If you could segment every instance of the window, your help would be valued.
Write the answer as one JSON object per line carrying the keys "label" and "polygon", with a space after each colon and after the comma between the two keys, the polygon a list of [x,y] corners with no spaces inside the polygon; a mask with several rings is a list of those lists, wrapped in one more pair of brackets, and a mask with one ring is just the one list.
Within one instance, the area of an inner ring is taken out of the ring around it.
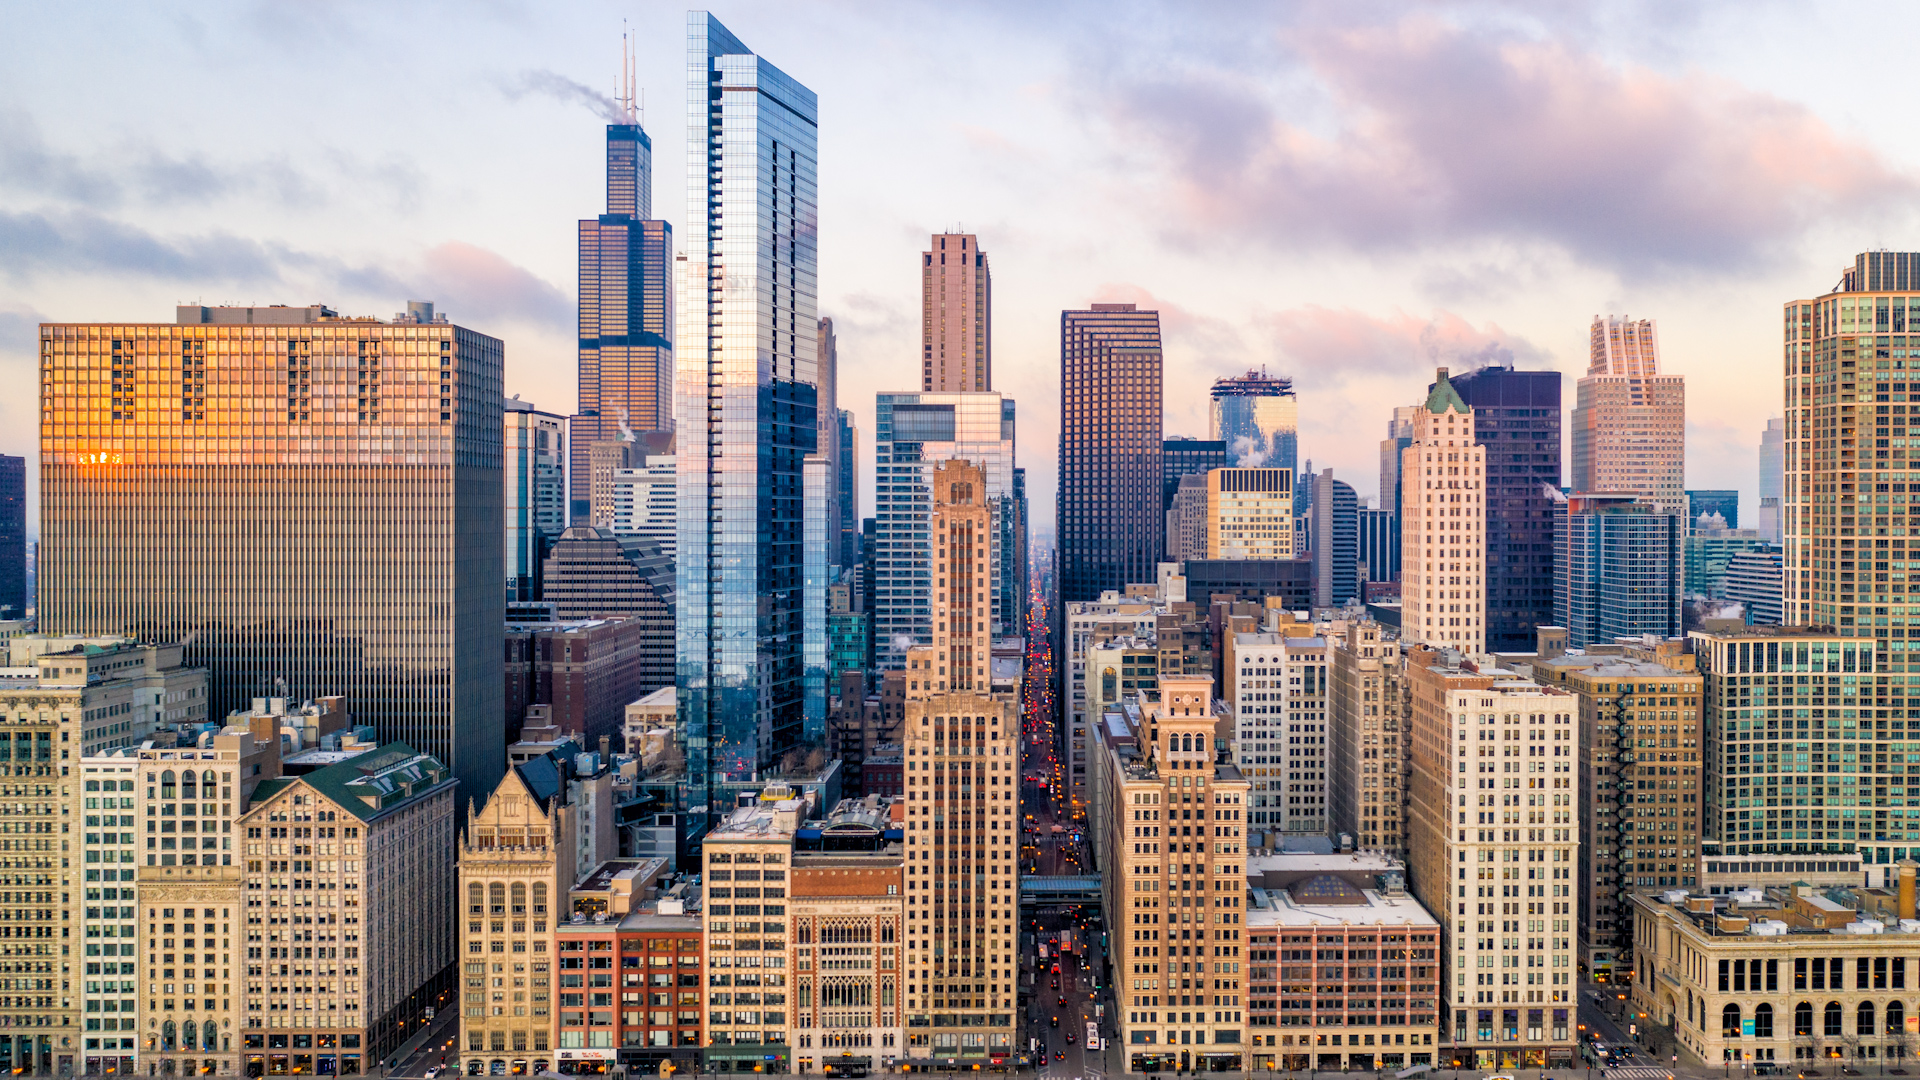
{"label": "window", "polygon": [[1741,1034],[1741,1011],[1739,1005],[1729,1004],[1723,1008],[1722,1018],[1723,1038],[1739,1038]]}
{"label": "window", "polygon": [[1813,1032],[1813,1009],[1810,1002],[1803,1001],[1796,1004],[1794,1010],[1794,1025],[1793,1032],[1796,1037],[1810,1037]]}
{"label": "window", "polygon": [[1826,1036],[1833,1037],[1840,1037],[1843,1033],[1843,1023],[1842,1008],[1838,1002],[1828,1002],[1824,1010],[1823,1021],[1823,1031]]}
{"label": "window", "polygon": [[1756,1007],[1754,1017],[1754,1033],[1756,1038],[1769,1039],[1773,1037],[1773,1009],[1770,1004],[1762,1003]]}
{"label": "window", "polygon": [[1863,1036],[1870,1036],[1875,1034],[1875,1011],[1873,1002],[1860,1002],[1857,1010],[1856,1023],[1856,1034]]}

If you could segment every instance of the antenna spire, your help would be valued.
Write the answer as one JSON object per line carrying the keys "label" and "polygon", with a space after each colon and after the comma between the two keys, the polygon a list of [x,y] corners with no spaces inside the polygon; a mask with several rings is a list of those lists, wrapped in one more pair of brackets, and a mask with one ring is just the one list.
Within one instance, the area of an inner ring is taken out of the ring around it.
{"label": "antenna spire", "polygon": [[626,20],[623,18],[622,57],[618,103],[627,123],[638,123],[638,118],[635,103],[637,79],[637,50],[633,49],[630,43]]}

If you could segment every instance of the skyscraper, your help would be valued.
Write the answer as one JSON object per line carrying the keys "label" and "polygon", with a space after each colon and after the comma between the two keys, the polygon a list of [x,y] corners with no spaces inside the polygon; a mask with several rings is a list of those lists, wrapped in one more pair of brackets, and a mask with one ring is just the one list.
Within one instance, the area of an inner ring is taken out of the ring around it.
{"label": "skyscraper", "polygon": [[1164,531],[1162,448],[1162,355],[1158,312],[1137,310],[1133,304],[1093,304],[1090,309],[1063,311],[1061,327],[1061,389],[1062,411],[1056,515],[1061,602],[1098,599],[1101,591],[1154,580]]}
{"label": "skyscraper", "polygon": [[837,493],[839,500],[838,506],[836,564],[845,568],[857,567],[859,559],[858,443],[858,430],[851,410],[838,410],[834,437],[838,445],[835,466],[838,471]]}
{"label": "skyscraper", "polygon": [[1474,653],[1486,651],[1484,572],[1486,551],[1484,490],[1486,450],[1476,442],[1474,414],[1453,389],[1446,368],[1440,368],[1426,403],[1415,416],[1410,444],[1402,453],[1403,616],[1402,641]]}
{"label": "skyscraper", "polygon": [[935,392],[982,392],[992,390],[991,317],[991,280],[987,256],[980,250],[977,237],[970,234],[933,234],[928,251],[922,252],[923,346],[923,390]]}
{"label": "skyscraper", "polygon": [[991,693],[990,591],[985,586],[993,527],[982,470],[966,461],[947,461],[934,466],[932,520],[928,523],[937,582],[929,602],[935,628],[933,644],[910,650],[906,675],[907,915],[905,1014],[911,1033],[906,1057],[918,1068],[964,1054],[1007,1060],[1015,1028],[1017,958],[1019,789],[1017,785],[1019,725],[1015,701]]}
{"label": "skyscraper", "polygon": [[1577,382],[1571,434],[1572,491],[1586,493],[1632,493],[1652,498],[1659,513],[1684,514],[1685,394],[1681,376],[1659,374],[1659,353],[1654,320],[1596,317],[1591,327],[1589,372]]}
{"label": "skyscraper", "polygon": [[[678,519],[677,674],[688,775],[698,786],[717,773],[744,777],[803,736],[804,462],[817,451],[818,355],[816,198],[817,112],[814,93],[750,50],[711,14],[688,14],[689,185],[677,359]],[[770,736],[763,740],[755,723],[764,693],[771,716]],[[705,828],[705,800],[696,792],[690,827]]]}
{"label": "skyscraper", "polygon": [[255,696],[346,696],[358,721],[446,761],[471,792],[490,790],[504,769],[502,342],[434,316],[431,304],[412,303],[393,322],[341,317],[325,307],[178,308],[176,324],[42,324],[40,335],[43,378],[41,628],[49,633],[120,633],[186,644],[188,661],[213,672],[211,715],[223,715]]}
{"label": "skyscraper", "polygon": [[1380,509],[1361,507],[1357,513],[1357,544],[1361,583],[1391,581],[1400,559],[1400,535],[1397,509]]}
{"label": "skyscraper", "polygon": [[1015,403],[996,393],[949,393],[909,392],[876,395],[876,504],[875,591],[868,604],[873,617],[876,664],[883,668],[901,668],[911,647],[933,644],[933,623],[928,601],[935,591],[931,538],[927,528],[934,508],[933,474],[938,462],[964,458],[980,471],[985,488],[983,494],[995,524],[984,556],[992,570],[989,584],[991,631],[997,636],[1024,632],[1024,577],[1012,582],[1006,572],[1015,553],[1005,549],[1014,493]]}
{"label": "skyscraper", "polygon": [[567,497],[565,486],[567,420],[559,415],[543,412],[517,396],[504,402],[503,460],[505,520],[506,596],[509,601],[527,601],[540,599],[540,567],[551,545],[567,525]]}
{"label": "skyscraper", "polygon": [[1204,488],[1204,475],[1212,469],[1226,467],[1233,464],[1228,458],[1225,443],[1217,440],[1201,440],[1183,436],[1171,436],[1162,441],[1162,512],[1170,511],[1182,479],[1191,475],[1201,476]]}
{"label": "skyscraper", "polygon": [[1311,481],[1317,488],[1312,511],[1316,539],[1311,555],[1315,582],[1314,607],[1335,607],[1344,605],[1359,596],[1357,572],[1358,552],[1358,502],[1352,487],[1334,478],[1329,468],[1312,476]]}
{"label": "skyscraper", "polygon": [[816,453],[826,461],[825,489],[826,497],[822,507],[826,542],[825,563],[830,566],[841,566],[840,545],[844,514],[853,493],[842,483],[843,473],[851,471],[842,464],[841,413],[837,399],[837,338],[831,318],[821,317],[818,326],[818,377]]}
{"label": "skyscraper", "polygon": [[1524,372],[1501,366],[1488,366],[1450,380],[1455,390],[1474,411],[1476,439],[1486,451],[1487,647],[1494,651],[1527,651],[1533,648],[1536,626],[1552,621],[1554,578],[1554,509],[1561,481],[1561,374],[1556,371]]}
{"label": "skyscraper", "polygon": [[1725,524],[1710,526],[1717,528],[1737,529],[1739,525],[1739,491],[1735,489],[1695,489],[1684,492],[1686,505],[1684,513],[1686,526],[1691,531],[1702,527],[1701,518],[1717,514]]}
{"label": "skyscraper", "polygon": [[1785,440],[1786,420],[1777,417],[1769,419],[1762,434],[1759,451],[1759,505],[1757,527],[1763,537],[1778,545],[1782,539],[1781,514],[1785,453]]}
{"label": "skyscraper", "polygon": [[673,425],[674,342],[673,237],[668,222],[651,218],[651,141],[636,119],[630,78],[620,103],[626,114],[624,122],[609,124],[606,131],[606,213],[578,222],[578,414],[572,418],[570,457],[570,522],[589,524],[593,484],[612,468],[603,454],[597,463],[591,451],[597,442],[630,437],[633,432],[670,429]]}
{"label": "skyscraper", "polygon": [[1663,638],[1680,636],[1683,589],[1685,527],[1679,515],[1658,512],[1654,500],[1630,495],[1575,495],[1557,506],[1555,624],[1567,629],[1569,644],[1575,648],[1611,644],[1618,638],[1651,634]]}
{"label": "skyscraper", "polygon": [[1296,537],[1294,533],[1294,484],[1291,472],[1283,467],[1218,468],[1207,473],[1207,500],[1205,538],[1205,558],[1226,560],[1291,559],[1296,555]]}
{"label": "skyscraper", "polygon": [[1412,693],[1407,846],[1410,881],[1417,897],[1439,917],[1444,931],[1441,950],[1442,1030],[1451,1034],[1451,1047],[1434,1061],[1455,1068],[1491,1068],[1502,1061],[1534,1067],[1572,1067],[1577,999],[1573,922],[1582,845],[1577,830],[1577,694],[1525,681],[1513,672],[1485,664],[1470,668],[1450,653],[1414,649],[1407,660]]}
{"label": "skyscraper", "polygon": [[0,620],[24,618],[26,609],[26,498],[25,489],[26,461],[24,457],[0,455]]}
{"label": "skyscraper", "polygon": [[[1298,403],[1289,377],[1268,377],[1264,372],[1249,371],[1245,376],[1217,378],[1210,392],[1210,439],[1225,443],[1227,464],[1246,467],[1283,467],[1300,476],[1297,453],[1298,429]],[[1304,509],[1304,502],[1311,494],[1296,487],[1296,513]]]}

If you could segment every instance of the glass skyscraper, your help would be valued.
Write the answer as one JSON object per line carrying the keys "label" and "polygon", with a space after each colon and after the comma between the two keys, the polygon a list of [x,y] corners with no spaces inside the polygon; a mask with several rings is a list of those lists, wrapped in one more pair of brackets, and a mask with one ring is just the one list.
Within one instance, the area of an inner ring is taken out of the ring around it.
{"label": "glass skyscraper", "polygon": [[566,526],[565,450],[566,418],[541,411],[516,397],[505,402],[503,442],[505,523],[506,597],[509,602],[541,599],[541,566],[547,554]]}
{"label": "glass skyscraper", "polygon": [[1561,458],[1561,374],[1556,371],[1519,371],[1494,364],[1450,379],[1460,398],[1475,411],[1475,441],[1486,450],[1486,625],[1489,650],[1523,652],[1535,648],[1537,626],[1552,623],[1554,598],[1554,509],[1560,498]]}
{"label": "glass skyscraper", "polygon": [[47,633],[118,634],[185,644],[187,664],[211,669],[210,717],[221,717],[257,696],[345,696],[355,720],[448,762],[468,793],[489,793],[504,773],[502,342],[434,316],[431,304],[414,304],[393,322],[341,317],[325,307],[178,308],[176,324],[42,324],[42,559],[38,581],[40,628]]}
{"label": "glass skyscraper", "polygon": [[[1246,375],[1217,379],[1210,393],[1210,439],[1226,444],[1227,465],[1245,467],[1283,467],[1300,476],[1297,457],[1298,404],[1290,379],[1249,371]],[[1295,484],[1296,513],[1303,512],[1311,494],[1311,485]]]}
{"label": "glass skyscraper", "polygon": [[988,561],[992,569],[990,606],[993,637],[1024,632],[1024,572],[1014,574],[1017,552],[1008,549],[1019,513],[1015,503],[1015,402],[995,393],[898,392],[876,396],[876,464],[874,592],[867,603],[873,618],[876,666],[890,669],[904,666],[908,648],[933,644],[931,606],[934,582],[929,524],[933,510],[932,476],[936,464],[963,459],[981,470],[986,486],[985,497],[994,525]]}
{"label": "glass skyscraper", "polygon": [[812,92],[754,53],[707,12],[688,15],[688,204],[680,287],[675,421],[678,451],[677,680],[689,780],[694,784],[690,828],[705,829],[706,793],[715,775],[744,778],[802,739],[805,722],[805,635],[816,622],[802,611],[815,594],[824,605],[825,589],[806,589],[803,509],[808,483],[825,480],[824,464],[810,477],[805,462],[817,452],[819,322],[816,310],[816,98]]}
{"label": "glass skyscraper", "polygon": [[593,446],[597,442],[631,437],[632,432],[671,429],[673,416],[673,337],[675,330],[672,281],[673,239],[669,223],[651,218],[651,142],[628,106],[628,122],[608,125],[606,133],[607,212],[578,223],[578,414],[571,419],[570,520],[583,524],[589,522],[594,475]]}
{"label": "glass skyscraper", "polygon": [[1103,591],[1153,581],[1164,540],[1162,441],[1163,363],[1158,312],[1137,310],[1133,304],[1093,304],[1090,309],[1063,311],[1061,330],[1061,423],[1056,518],[1061,603],[1098,599]]}
{"label": "glass skyscraper", "polygon": [[1652,496],[1577,494],[1556,506],[1555,623],[1567,630],[1568,644],[1575,648],[1611,644],[1618,638],[1648,635],[1669,638],[1681,635],[1685,529],[1681,515],[1660,513]]}

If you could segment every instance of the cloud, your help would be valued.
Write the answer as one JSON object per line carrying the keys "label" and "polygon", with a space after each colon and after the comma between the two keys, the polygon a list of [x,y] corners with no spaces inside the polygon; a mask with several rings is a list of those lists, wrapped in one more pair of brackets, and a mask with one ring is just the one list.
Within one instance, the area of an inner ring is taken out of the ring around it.
{"label": "cloud", "polygon": [[564,330],[570,328],[575,318],[575,302],[554,285],[495,252],[460,241],[449,241],[429,249],[422,258],[422,270],[411,287],[422,290],[456,318],[470,325],[483,327],[502,322],[529,323]]}
{"label": "cloud", "polygon": [[530,96],[546,97],[563,103],[581,105],[609,123],[628,123],[626,111],[611,97],[575,80],[546,69],[529,69],[521,71],[514,79],[501,82],[501,90],[511,100],[517,101]]}
{"label": "cloud", "polygon": [[[1148,162],[1165,162],[1148,183],[1185,225],[1205,231],[1196,243],[1237,236],[1296,248],[1304,244],[1347,246],[1384,253],[1469,241],[1510,242],[1561,249],[1580,261],[1621,272],[1737,267],[1768,257],[1831,212],[1873,214],[1914,195],[1917,184],[1862,142],[1837,133],[1805,107],[1716,77],[1613,65],[1558,40],[1525,38],[1508,29],[1454,26],[1424,13],[1381,26],[1289,28],[1281,34],[1301,68],[1275,76],[1217,66],[1115,74],[1100,99],[1121,139],[1145,147]],[[1324,98],[1324,114],[1306,106],[1295,76],[1304,76]]]}
{"label": "cloud", "polygon": [[287,255],[259,242],[216,232],[197,236],[167,237],[86,210],[46,213],[0,211],[0,250],[7,251],[3,272],[18,283],[44,272],[108,273],[179,280],[210,280],[216,282],[277,279],[277,266]]}
{"label": "cloud", "polygon": [[1379,317],[1351,309],[1309,305],[1271,314],[1262,320],[1279,355],[1293,372],[1313,372],[1315,388],[1334,386],[1355,378],[1382,376],[1405,380],[1442,365],[1457,373],[1495,364],[1535,368],[1554,367],[1547,352],[1491,322],[1477,328],[1455,313],[1440,311],[1424,318],[1403,312]]}

